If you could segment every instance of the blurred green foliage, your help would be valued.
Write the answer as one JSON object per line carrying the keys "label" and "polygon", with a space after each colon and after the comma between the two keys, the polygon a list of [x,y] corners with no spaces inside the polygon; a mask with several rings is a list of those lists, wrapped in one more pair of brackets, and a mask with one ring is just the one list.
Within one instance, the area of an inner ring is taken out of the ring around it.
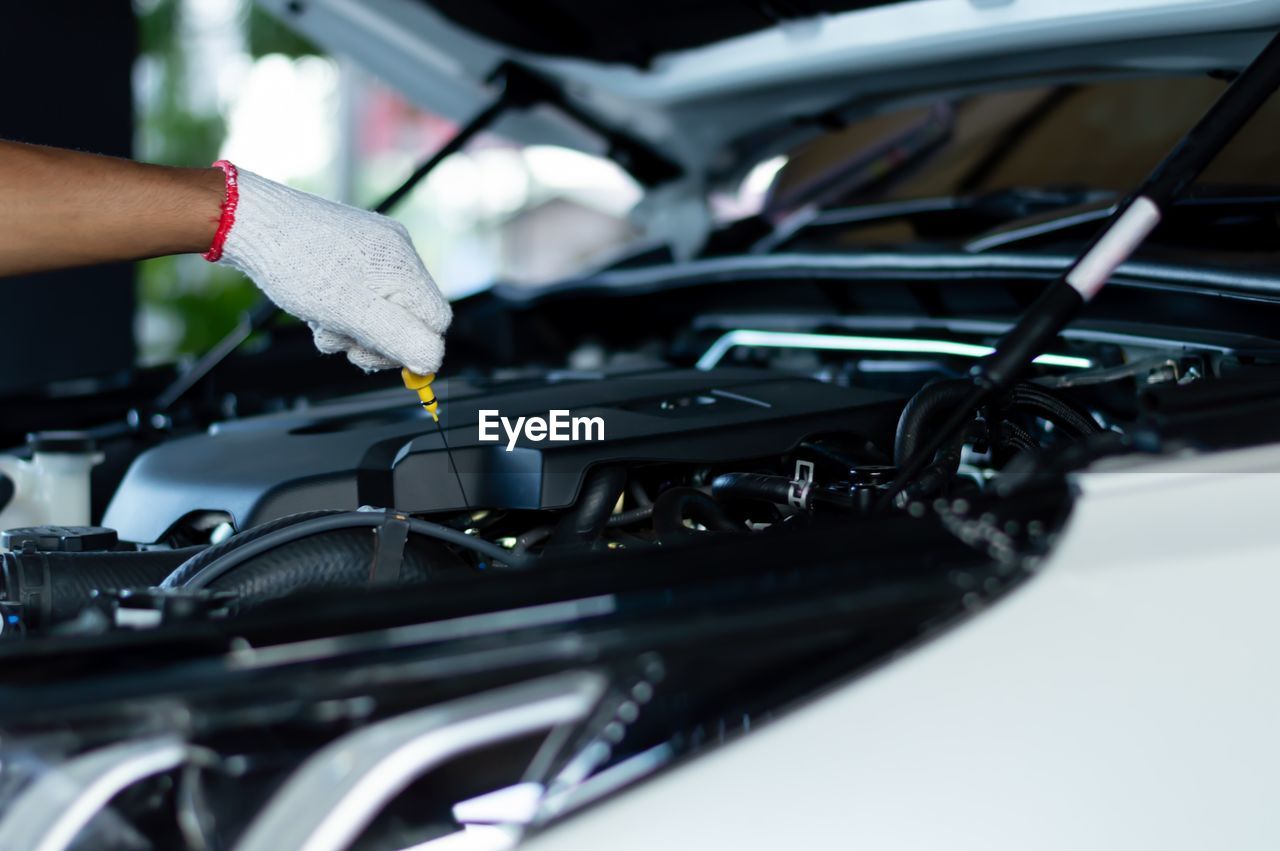
{"label": "blurred green foliage", "polygon": [[312,55],[325,55],[314,43],[290,29],[275,18],[267,14],[257,7],[250,5],[245,25],[248,51],[254,58],[272,54],[281,54],[294,58]]}
{"label": "blurred green foliage", "polygon": [[[136,110],[138,155],[148,161],[177,166],[202,167],[216,159],[226,128],[225,117],[216,110],[201,110],[189,101],[191,64],[183,34],[185,0],[156,0],[136,4],[140,56],[154,75],[154,84]],[[259,299],[258,290],[238,272],[191,257],[162,257],[138,263],[138,292],[140,305],[154,314],[174,320],[182,330],[172,349],[145,351],[144,356],[152,360],[168,360],[185,355],[202,353],[230,331],[242,313]],[[320,53],[316,47],[246,1],[242,0],[238,19],[251,57],[277,53],[293,57]]]}

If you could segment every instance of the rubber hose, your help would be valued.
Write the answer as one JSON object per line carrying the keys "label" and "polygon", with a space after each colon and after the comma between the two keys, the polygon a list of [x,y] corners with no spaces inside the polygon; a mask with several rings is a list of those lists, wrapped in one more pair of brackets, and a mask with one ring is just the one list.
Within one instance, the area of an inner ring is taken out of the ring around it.
{"label": "rubber hose", "polygon": [[548,547],[589,544],[597,540],[605,529],[612,511],[626,484],[626,471],[620,467],[601,467],[593,470],[587,476],[576,504],[558,524],[548,543]]}
{"label": "rubber hose", "polygon": [[15,496],[16,490],[15,484],[12,478],[5,474],[0,473],[0,510],[3,510]]}
{"label": "rubber hose", "polygon": [[782,476],[748,473],[727,473],[717,477],[711,484],[712,493],[716,498],[758,500],[782,505],[789,504],[792,486],[792,481]]}
{"label": "rubber hose", "polygon": [[926,442],[932,428],[937,428],[940,421],[952,413],[955,407],[967,400],[972,388],[972,383],[964,379],[938,381],[927,385],[915,394],[904,408],[900,416],[895,437],[894,454],[894,464],[900,468],[904,467],[916,456],[919,446]]}
{"label": "rubber hose", "polygon": [[11,552],[0,555],[0,566],[4,579],[4,599],[28,605],[29,626],[40,627],[74,618],[90,599],[92,592],[150,588],[159,584],[178,566],[200,552],[203,548],[192,547],[184,549],[131,552]]}
{"label": "rubber hose", "polygon": [[661,536],[683,536],[693,532],[682,523],[687,518],[692,519],[712,531],[738,532],[743,529],[728,517],[720,505],[708,495],[694,488],[676,487],[663,492],[655,502],[653,515],[654,529]]}
{"label": "rubber hose", "polygon": [[[228,571],[205,586],[210,591],[231,592],[236,595],[235,610],[242,612],[305,590],[358,589],[368,587],[377,544],[376,537],[369,528],[340,530],[306,537],[287,545],[272,549]],[[399,570],[393,584],[398,586],[421,585],[448,568],[461,568],[466,565],[457,556],[436,542],[414,537],[407,542],[402,553]]]}
{"label": "rubber hose", "polygon": [[1015,385],[1009,397],[1009,403],[1012,408],[1038,416],[1051,422],[1065,431],[1069,436],[1077,439],[1093,434],[1101,433],[1103,429],[1085,410],[1079,407],[1072,401],[1038,384],[1023,382]]}
{"label": "rubber hose", "polygon": [[[250,530],[223,543],[230,545],[240,540],[238,545],[222,550],[216,557],[192,559],[196,566],[185,563],[166,579],[162,587],[204,588],[214,583],[224,575],[276,548],[282,548],[313,536],[346,529],[368,529],[382,525],[391,519],[387,513],[376,511],[308,512],[303,520],[285,518],[265,526],[274,526],[268,531]],[[492,543],[452,528],[409,517],[406,521],[410,532],[475,551],[491,559],[518,568],[532,567],[536,560],[532,556],[510,552]]]}
{"label": "rubber hose", "polygon": [[185,586],[191,578],[210,564],[220,559],[229,553],[251,542],[276,531],[314,518],[342,514],[342,510],[314,510],[285,516],[238,533],[217,544],[205,549],[173,571],[160,586],[164,588],[175,588]]}
{"label": "rubber hose", "polygon": [[651,507],[653,503],[652,499],[649,497],[642,484],[638,481],[631,481],[628,487],[628,493],[639,507]]}
{"label": "rubber hose", "polygon": [[527,552],[529,548],[549,538],[554,530],[552,526],[542,526],[525,532],[518,536],[513,550],[518,553],[523,553]]}

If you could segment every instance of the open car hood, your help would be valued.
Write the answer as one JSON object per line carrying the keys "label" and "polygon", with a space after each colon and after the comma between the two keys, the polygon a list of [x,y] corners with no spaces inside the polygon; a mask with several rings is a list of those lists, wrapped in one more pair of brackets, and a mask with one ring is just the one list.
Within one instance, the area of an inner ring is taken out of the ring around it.
{"label": "open car hood", "polygon": [[[778,4],[728,0],[601,3],[584,0],[530,0],[518,4],[486,0],[258,0],[262,6],[337,54],[347,54],[430,111],[462,121],[494,101],[502,89],[494,74],[511,62],[534,72],[567,98],[572,108],[648,148],[637,177],[650,185],[683,179],[691,190],[737,176],[757,162],[856,115],[926,92],[975,90],[994,79],[1021,77],[1033,81],[1101,74],[1216,70],[1240,67],[1254,55],[1280,20],[1279,0],[918,0],[803,0]],[[510,113],[500,122],[500,132],[522,141],[560,144],[599,154],[620,148],[557,109],[535,108]]]}

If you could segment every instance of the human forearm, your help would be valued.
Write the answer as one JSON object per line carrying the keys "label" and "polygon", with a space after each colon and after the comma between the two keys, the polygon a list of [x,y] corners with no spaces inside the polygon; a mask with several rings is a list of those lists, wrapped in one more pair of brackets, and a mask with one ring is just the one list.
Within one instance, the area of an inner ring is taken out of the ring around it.
{"label": "human forearm", "polygon": [[224,192],[224,175],[218,168],[184,169],[163,167],[65,150],[0,141],[0,276],[59,268],[207,250],[217,229]]}
{"label": "human forearm", "polygon": [[0,275],[192,252],[247,274],[276,305],[307,322],[322,353],[345,353],[351,362],[367,371],[404,367],[422,375],[436,372],[442,361],[452,309],[423,264],[405,227],[389,218],[303,193],[221,161],[213,169],[175,169],[56,149],[0,141]]}

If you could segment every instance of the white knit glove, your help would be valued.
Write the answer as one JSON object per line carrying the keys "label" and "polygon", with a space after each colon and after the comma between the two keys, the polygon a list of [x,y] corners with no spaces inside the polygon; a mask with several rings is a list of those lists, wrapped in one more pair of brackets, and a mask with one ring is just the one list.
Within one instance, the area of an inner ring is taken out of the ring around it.
{"label": "white knit glove", "polygon": [[368,372],[405,366],[420,374],[438,372],[444,353],[443,337],[452,319],[451,308],[422,263],[405,228],[392,219],[289,188],[252,173],[223,166],[239,195],[237,200],[229,185],[228,202],[233,220],[221,246],[221,257],[205,256],[247,274],[277,306],[309,323],[318,349],[325,353],[345,352],[350,361]]}

